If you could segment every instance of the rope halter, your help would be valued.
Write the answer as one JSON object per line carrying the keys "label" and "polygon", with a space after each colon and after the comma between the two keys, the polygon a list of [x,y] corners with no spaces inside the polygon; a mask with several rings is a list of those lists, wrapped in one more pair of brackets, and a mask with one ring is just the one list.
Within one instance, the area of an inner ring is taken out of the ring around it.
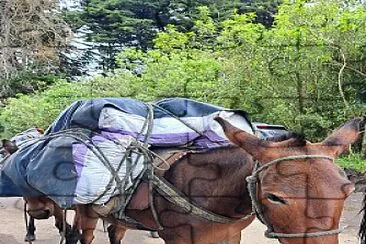
{"label": "rope halter", "polygon": [[253,212],[255,212],[257,217],[262,223],[266,225],[268,229],[266,230],[265,235],[268,238],[304,238],[317,237],[338,234],[344,231],[346,227],[335,229],[323,231],[314,232],[306,233],[281,233],[275,232],[271,224],[265,219],[264,214],[261,207],[261,204],[258,199],[257,194],[257,184],[259,181],[259,175],[262,171],[267,169],[271,166],[284,161],[288,161],[300,159],[326,159],[334,162],[334,158],[328,156],[322,155],[297,155],[295,156],[291,156],[279,158],[271,161],[261,166],[258,162],[256,164],[253,170],[252,175],[247,177],[246,180],[248,183],[248,189],[252,203]]}

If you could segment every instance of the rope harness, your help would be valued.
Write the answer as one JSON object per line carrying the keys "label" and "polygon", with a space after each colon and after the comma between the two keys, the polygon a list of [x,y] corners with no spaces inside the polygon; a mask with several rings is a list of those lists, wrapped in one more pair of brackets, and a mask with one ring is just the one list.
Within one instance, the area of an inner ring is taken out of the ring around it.
{"label": "rope harness", "polygon": [[271,166],[281,162],[294,160],[301,159],[326,159],[332,161],[334,160],[334,158],[322,155],[299,155],[295,156],[291,156],[279,158],[271,161],[261,166],[258,161],[253,170],[252,175],[247,177],[246,180],[248,183],[248,188],[250,196],[252,203],[253,212],[255,212],[257,217],[262,223],[266,225],[268,229],[266,230],[265,235],[268,238],[304,238],[317,237],[338,234],[344,231],[346,227],[331,230],[314,232],[306,233],[279,233],[275,232],[272,225],[266,220],[260,203],[257,194],[257,186],[260,182],[259,175],[262,171],[267,169]]}

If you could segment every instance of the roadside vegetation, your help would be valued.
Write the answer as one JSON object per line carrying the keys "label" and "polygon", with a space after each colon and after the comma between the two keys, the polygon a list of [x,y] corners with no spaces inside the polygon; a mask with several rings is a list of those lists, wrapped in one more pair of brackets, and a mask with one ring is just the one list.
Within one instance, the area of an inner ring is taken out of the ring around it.
{"label": "roadside vegetation", "polygon": [[[160,15],[160,22],[151,16],[137,15],[132,1],[120,6],[116,1],[84,1],[78,10],[58,12],[65,22],[57,19],[57,23],[67,30],[64,24],[68,23],[74,32],[89,29],[86,35],[100,55],[98,61],[104,76],[74,78],[75,74],[83,75],[82,68],[77,69],[87,63],[87,50],[81,60],[70,60],[74,57],[66,55],[67,45],[58,39],[51,45],[60,44],[49,56],[30,56],[29,59],[40,60],[14,69],[11,77],[0,77],[3,85],[0,100],[0,136],[8,137],[31,126],[47,127],[65,107],[77,99],[114,96],[127,97],[150,101],[166,97],[186,97],[230,108],[242,109],[248,112],[253,120],[284,125],[292,130],[302,132],[312,141],[321,140],[333,129],[353,116],[366,116],[366,28],[366,6],[356,1],[319,0],[315,1],[286,1],[272,5],[265,5],[268,11],[261,5],[249,5],[242,1],[233,1],[229,6],[222,1],[199,1],[193,6],[158,5],[155,1],[151,1],[151,11],[158,11],[165,8],[171,16]],[[364,171],[366,167],[364,144],[353,149],[354,153],[337,160],[340,165]],[[64,30],[58,37],[69,38]],[[96,22],[103,15],[106,22]],[[40,68],[32,70],[38,63]],[[6,48],[0,44],[1,51]],[[263,13],[272,13],[268,17]]]}
{"label": "roadside vegetation", "polygon": [[357,171],[358,172],[366,173],[366,164],[364,158],[363,160],[360,154],[349,154],[345,156],[343,156],[337,159],[337,162],[341,167],[346,168],[352,169]]}

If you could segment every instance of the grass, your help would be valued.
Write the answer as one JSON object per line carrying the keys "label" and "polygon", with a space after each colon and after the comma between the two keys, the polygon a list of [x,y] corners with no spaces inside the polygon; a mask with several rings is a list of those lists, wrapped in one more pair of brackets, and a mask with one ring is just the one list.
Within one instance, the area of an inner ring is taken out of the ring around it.
{"label": "grass", "polygon": [[360,154],[355,154],[357,153],[351,154],[353,153],[346,155],[341,157],[336,160],[337,164],[344,168],[348,168],[353,169],[359,172],[366,172],[366,160],[364,160],[362,159]]}

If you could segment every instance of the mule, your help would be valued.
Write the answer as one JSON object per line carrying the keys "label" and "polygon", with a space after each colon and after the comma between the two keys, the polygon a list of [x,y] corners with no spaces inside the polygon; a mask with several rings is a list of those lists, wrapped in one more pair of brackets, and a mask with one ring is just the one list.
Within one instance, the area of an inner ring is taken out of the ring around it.
{"label": "mule", "polygon": [[[29,215],[29,221],[26,225],[26,234],[24,240],[27,242],[32,242],[36,240],[36,236],[35,233],[36,229],[35,224],[35,219],[47,219],[54,216],[55,220],[55,226],[59,231],[60,235],[63,235],[64,232],[69,233],[71,229],[71,225],[69,225],[66,221],[66,225],[64,229],[63,213],[63,209],[58,206],[52,202],[46,202],[46,204],[41,204],[42,208],[37,208],[37,203],[43,202],[43,197],[34,198],[24,197],[23,199],[27,205],[31,201],[32,208],[27,210],[27,214]],[[9,140],[3,139],[2,142],[2,152],[4,156],[15,153],[18,149],[15,143]],[[76,234],[73,235],[76,236]]]}
{"label": "mule", "polygon": [[[167,244],[208,243],[222,243],[239,244],[241,237],[241,231],[253,221],[255,216],[252,212],[253,206],[257,217],[267,226],[266,237],[276,238],[283,244],[318,244],[325,243],[334,244],[339,243],[338,235],[341,231],[339,224],[345,200],[353,191],[354,187],[340,168],[334,163],[334,159],[358,139],[361,129],[365,124],[365,118],[355,118],[336,130],[320,143],[312,143],[300,138],[294,138],[280,142],[264,141],[234,127],[222,119],[217,118],[227,137],[236,146],[216,149],[207,152],[189,153],[174,162],[166,172],[155,172],[168,182],[190,201],[201,208],[232,220],[226,223],[217,223],[198,216],[168,201],[168,197],[160,193],[157,187],[151,194],[158,218],[154,218],[152,210],[148,203],[149,193],[146,189],[146,183],[140,184],[126,211],[126,215],[151,229],[158,230],[160,236]],[[77,225],[82,231],[81,244],[91,244],[94,238],[93,234],[99,215],[94,211],[92,205],[77,205]],[[111,215],[107,217],[113,224],[108,229],[112,243],[120,243],[127,229],[136,228],[135,225],[116,219]],[[163,228],[159,229],[158,222]],[[29,208],[34,208],[30,203]]]}

